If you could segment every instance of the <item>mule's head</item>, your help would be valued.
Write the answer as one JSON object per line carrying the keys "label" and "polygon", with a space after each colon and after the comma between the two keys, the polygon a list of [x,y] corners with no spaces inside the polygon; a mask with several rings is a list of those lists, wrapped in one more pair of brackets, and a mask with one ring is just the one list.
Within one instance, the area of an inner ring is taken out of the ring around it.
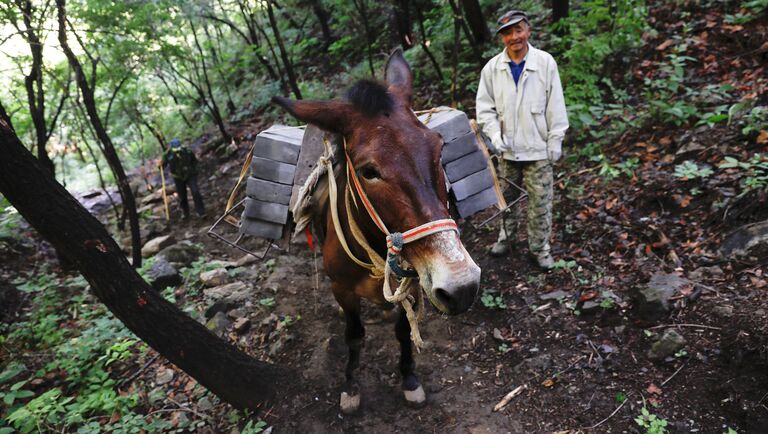
{"label": "mule's head", "polygon": [[[283,107],[297,118],[344,136],[349,157],[363,189],[388,229],[393,232],[402,232],[432,221],[450,218],[448,208],[448,194],[440,159],[443,143],[442,138],[419,121],[411,109],[412,73],[400,50],[396,50],[389,58],[386,68],[386,82],[360,81],[350,89],[345,100],[315,101],[294,101],[280,97],[273,98],[273,102]],[[453,314],[464,312],[472,305],[479,286],[480,270],[464,247],[455,231],[443,231],[405,245],[401,255],[418,271],[421,286],[425,289],[431,302],[442,312]],[[376,237],[385,238],[365,215],[359,223]]]}

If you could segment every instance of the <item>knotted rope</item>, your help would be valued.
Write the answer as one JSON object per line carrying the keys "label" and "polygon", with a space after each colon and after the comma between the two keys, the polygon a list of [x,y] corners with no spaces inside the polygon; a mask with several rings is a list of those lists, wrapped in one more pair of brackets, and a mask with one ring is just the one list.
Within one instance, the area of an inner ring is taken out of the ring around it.
{"label": "knotted rope", "polygon": [[[400,254],[405,244],[413,242],[439,232],[451,230],[458,231],[458,226],[453,219],[443,219],[430,222],[404,232],[390,232],[378,214],[365,193],[356,175],[344,141],[344,149],[347,171],[347,188],[345,192],[345,200],[349,229],[358,244],[367,252],[370,262],[366,262],[356,257],[351,251],[342,230],[338,215],[338,193],[331,159],[327,156],[332,155],[331,143],[324,137],[326,153],[320,160],[320,164],[326,166],[328,173],[331,214],[335,231],[342,247],[350,258],[358,265],[369,270],[372,277],[379,279],[383,278],[383,295],[386,301],[401,304],[406,314],[411,330],[411,338],[418,352],[423,345],[417,322],[423,317],[424,307],[423,295],[414,279],[418,276],[415,270],[402,268],[400,264]],[[352,214],[352,204],[359,209],[353,186],[363,206],[377,227],[386,235],[387,247],[387,256],[386,261],[371,247]],[[397,288],[393,293],[389,277],[394,273],[401,279]],[[414,296],[418,296],[418,312],[414,312],[413,304],[417,302]]]}

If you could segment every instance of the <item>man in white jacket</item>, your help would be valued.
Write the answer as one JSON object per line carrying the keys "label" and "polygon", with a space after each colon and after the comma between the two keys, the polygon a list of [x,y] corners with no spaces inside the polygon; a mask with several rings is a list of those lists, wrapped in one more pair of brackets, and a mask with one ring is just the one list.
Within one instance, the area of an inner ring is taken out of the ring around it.
{"label": "man in white jacket", "polygon": [[[499,17],[497,33],[504,45],[504,50],[489,61],[482,70],[476,100],[477,120],[485,135],[490,138],[496,152],[502,156],[500,163],[500,175],[519,185],[522,181],[528,196],[527,228],[529,248],[539,266],[545,269],[551,268],[554,262],[550,252],[550,240],[552,221],[553,182],[552,164],[562,156],[562,143],[568,124],[563,93],[556,62],[549,53],[536,49],[528,43],[531,31],[528,19],[524,11],[512,10]],[[498,240],[491,249],[491,255],[500,256],[507,254],[516,236],[519,217],[516,207],[510,215],[504,215]]]}

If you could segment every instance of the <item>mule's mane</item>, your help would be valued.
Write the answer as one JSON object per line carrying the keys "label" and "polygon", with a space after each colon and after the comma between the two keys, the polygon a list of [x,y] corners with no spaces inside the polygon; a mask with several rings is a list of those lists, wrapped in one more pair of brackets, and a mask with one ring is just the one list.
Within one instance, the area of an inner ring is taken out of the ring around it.
{"label": "mule's mane", "polygon": [[346,98],[352,105],[354,109],[368,116],[373,116],[390,112],[394,104],[392,96],[388,91],[386,85],[374,80],[364,79],[355,83],[346,93]]}

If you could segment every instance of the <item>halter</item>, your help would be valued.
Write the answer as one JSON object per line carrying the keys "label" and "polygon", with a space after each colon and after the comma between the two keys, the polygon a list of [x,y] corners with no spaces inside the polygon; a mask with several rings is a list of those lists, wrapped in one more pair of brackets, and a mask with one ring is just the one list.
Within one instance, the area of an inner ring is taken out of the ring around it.
{"label": "halter", "polygon": [[456,223],[453,219],[442,219],[429,222],[403,232],[390,232],[380,217],[371,203],[361,185],[353,167],[351,160],[346,149],[346,141],[344,141],[344,148],[347,165],[348,178],[351,179],[357,193],[370,217],[378,228],[386,235],[387,249],[387,262],[391,269],[397,276],[402,278],[409,277],[418,277],[417,271],[410,269],[403,270],[398,263],[399,256],[405,244],[418,240],[439,232],[452,230],[458,232],[458,227]]}
{"label": "halter", "polygon": [[[346,139],[344,139],[344,152],[346,160],[348,182],[345,197],[349,228],[358,244],[366,251],[371,262],[367,263],[359,259],[353,254],[348,246],[339,221],[337,208],[338,196],[332,162],[333,152],[329,141],[324,137],[326,155],[319,161],[327,167],[333,224],[340,243],[347,254],[355,263],[371,271],[372,277],[384,278],[383,293],[385,300],[391,303],[399,303],[403,306],[411,328],[411,337],[418,351],[423,344],[418,330],[418,320],[423,314],[424,303],[422,299],[418,306],[418,316],[414,313],[412,305],[416,301],[409,295],[414,288],[421,297],[422,292],[415,288],[413,278],[419,276],[415,270],[402,268],[399,263],[400,255],[405,244],[413,242],[439,232],[448,231],[458,231],[458,227],[454,219],[441,219],[429,222],[403,232],[390,232],[371,203],[356,174],[347,150]],[[357,205],[352,189],[353,185],[355,190],[368,214],[376,226],[386,235],[387,249],[387,260],[383,260],[368,243],[365,237],[352,216],[350,204],[350,199]],[[397,289],[393,294],[390,286],[389,277],[393,273],[402,279]]]}

